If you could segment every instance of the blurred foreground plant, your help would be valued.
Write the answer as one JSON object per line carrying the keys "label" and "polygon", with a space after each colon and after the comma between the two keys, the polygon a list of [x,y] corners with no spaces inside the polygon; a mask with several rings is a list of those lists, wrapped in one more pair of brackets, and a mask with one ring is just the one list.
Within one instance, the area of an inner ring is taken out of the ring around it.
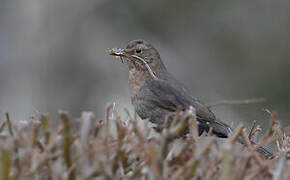
{"label": "blurred foreground plant", "polygon": [[[177,112],[172,126],[162,131],[159,137],[149,137],[153,130],[147,124],[143,125],[137,124],[138,120],[125,109],[128,117],[122,120],[112,104],[106,110],[105,120],[96,120],[94,114],[90,112],[84,112],[80,118],[76,119],[71,118],[67,113],[59,111],[60,122],[58,127],[54,129],[49,126],[49,116],[40,113],[26,120],[13,124],[7,112],[6,119],[0,124],[1,135],[0,139],[1,161],[1,179],[5,180],[12,179],[65,179],[74,180],[107,179],[220,179],[276,179],[290,179],[290,139],[285,132],[290,127],[282,128],[274,113],[268,112],[270,116],[270,128],[266,136],[255,146],[249,142],[259,131],[259,127],[255,121],[247,136],[245,127],[241,125],[235,131],[232,137],[219,145],[213,135],[206,138],[197,136],[195,114],[192,109],[187,112]],[[259,147],[272,141],[276,141],[278,152],[275,158],[271,160],[266,160],[254,151]],[[235,143],[239,137],[246,142],[244,148],[236,148]],[[182,139],[180,134],[187,129],[189,133]],[[178,148],[172,147],[178,138]],[[8,133],[4,130],[7,125]]]}

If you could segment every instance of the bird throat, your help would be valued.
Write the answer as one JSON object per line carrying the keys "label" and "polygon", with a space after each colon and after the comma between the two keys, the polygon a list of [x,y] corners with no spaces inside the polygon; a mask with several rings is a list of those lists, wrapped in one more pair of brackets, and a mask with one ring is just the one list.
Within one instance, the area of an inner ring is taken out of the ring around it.
{"label": "bird throat", "polygon": [[146,71],[136,68],[131,68],[129,71],[129,84],[132,97],[133,95],[134,97],[146,82],[146,80],[153,79],[149,72],[145,70]]}
{"label": "bird throat", "polygon": [[165,67],[162,63],[150,63],[150,65],[144,60],[142,58],[134,56],[136,57],[133,58],[136,58],[141,61],[141,65],[140,62],[132,61],[130,65],[129,66],[129,83],[132,97],[133,96],[135,96],[138,92],[144,85],[146,82],[147,81],[152,80],[156,80],[160,78],[162,78],[162,74],[167,71]]}

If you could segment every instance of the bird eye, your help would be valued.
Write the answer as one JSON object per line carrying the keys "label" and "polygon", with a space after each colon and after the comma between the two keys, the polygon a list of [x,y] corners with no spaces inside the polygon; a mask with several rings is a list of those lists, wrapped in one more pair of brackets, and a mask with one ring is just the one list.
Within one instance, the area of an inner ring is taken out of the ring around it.
{"label": "bird eye", "polygon": [[136,53],[141,53],[141,49],[139,48],[137,48],[136,51]]}

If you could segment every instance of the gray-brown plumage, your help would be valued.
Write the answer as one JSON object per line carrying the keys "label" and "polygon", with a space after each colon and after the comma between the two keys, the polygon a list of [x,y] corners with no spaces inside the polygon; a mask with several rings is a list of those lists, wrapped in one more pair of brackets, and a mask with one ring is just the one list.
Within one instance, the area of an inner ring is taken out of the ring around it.
{"label": "gray-brown plumage", "polygon": [[[129,82],[131,94],[131,100],[137,113],[142,119],[147,119],[154,124],[164,125],[165,116],[178,110],[187,110],[191,105],[194,109],[195,107],[198,124],[198,131],[200,136],[204,132],[208,132],[211,127],[212,133],[218,137],[227,138],[232,131],[231,127],[225,123],[218,120],[210,109],[190,94],[181,83],[174,78],[167,70],[161,59],[157,50],[150,44],[143,40],[134,40],[129,43],[125,49],[114,49],[109,51],[109,54],[122,57],[127,60],[129,71]],[[270,152],[263,148],[256,150],[267,157],[272,156]],[[243,144],[242,140],[238,141]]]}

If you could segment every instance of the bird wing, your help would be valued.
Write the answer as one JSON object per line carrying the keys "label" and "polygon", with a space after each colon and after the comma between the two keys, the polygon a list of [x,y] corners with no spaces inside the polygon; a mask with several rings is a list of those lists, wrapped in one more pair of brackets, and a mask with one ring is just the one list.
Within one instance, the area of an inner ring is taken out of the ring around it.
{"label": "bird wing", "polygon": [[[195,108],[196,112],[197,119],[199,122],[198,130],[200,135],[205,131],[209,131],[210,128],[212,128],[212,132],[219,137],[223,137],[223,138],[227,137],[231,130],[230,126],[218,120],[210,109],[199,101],[191,96],[187,90],[179,83],[174,81],[167,81],[160,79],[156,80],[152,80],[148,82],[144,87],[144,89],[142,89],[140,94],[145,95],[143,97],[152,102],[157,109],[165,109],[171,112],[177,111],[178,109],[183,111],[187,109],[191,106]],[[161,111],[156,111],[159,112]],[[153,118],[155,117],[150,117]]]}
{"label": "bird wing", "polygon": [[189,108],[189,106],[193,106],[196,110],[196,114],[198,119],[208,122],[213,121],[216,119],[214,115],[210,109],[199,101],[191,96],[189,93],[182,85],[173,83],[171,81],[167,81],[160,79],[156,80],[150,80],[145,87],[148,89],[143,91],[151,91],[148,93],[143,93],[145,94],[149,94],[151,97],[153,94],[152,101],[159,107],[173,112],[178,109],[183,110],[185,110]]}

